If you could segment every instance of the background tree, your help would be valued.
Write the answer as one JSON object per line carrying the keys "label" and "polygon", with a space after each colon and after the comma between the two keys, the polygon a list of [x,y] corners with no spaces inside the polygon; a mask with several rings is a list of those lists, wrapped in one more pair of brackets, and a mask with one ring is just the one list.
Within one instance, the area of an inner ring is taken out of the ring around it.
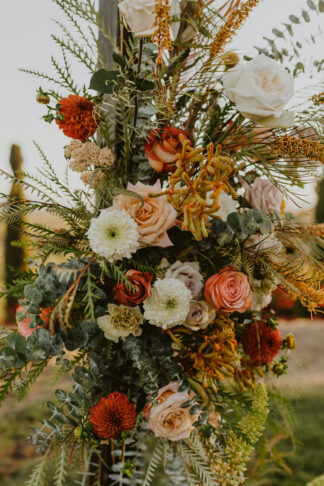
{"label": "background tree", "polygon": [[[24,258],[24,249],[13,245],[14,242],[21,239],[22,231],[21,221],[18,220],[15,225],[11,225],[7,227],[5,242],[5,281],[7,286],[11,284],[15,276],[14,273],[13,268],[17,270],[22,267]],[[10,163],[14,176],[20,180],[22,177],[22,169],[23,159],[20,147],[21,146],[13,144],[11,147],[10,156]],[[12,297],[8,297],[6,303],[6,320],[10,322],[14,320],[15,316],[15,311],[16,299]],[[10,192],[10,197],[13,199],[22,200],[24,197],[23,190],[21,184],[13,182]]]}

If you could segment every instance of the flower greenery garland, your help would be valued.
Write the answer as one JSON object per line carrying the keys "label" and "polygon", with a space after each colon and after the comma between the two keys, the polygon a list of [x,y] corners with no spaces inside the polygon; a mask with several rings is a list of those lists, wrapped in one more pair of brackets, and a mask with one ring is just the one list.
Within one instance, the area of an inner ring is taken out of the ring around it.
{"label": "flower greenery garland", "polygon": [[[23,201],[2,194],[1,220],[11,224],[22,220],[25,235],[20,243],[33,261],[2,295],[18,298],[17,330],[0,332],[0,401],[14,389],[22,399],[53,357],[61,374],[72,372],[73,391],[55,390],[55,401],[48,404],[51,415],[29,438],[43,456],[26,484],[32,486],[45,484],[48,457],[55,455],[55,486],[64,486],[71,463],[78,463],[79,485],[130,484],[152,485],[158,468],[162,464],[171,484],[239,486],[245,481],[247,465],[268,417],[268,395],[261,378],[266,374],[280,376],[287,368],[287,352],[295,347],[293,336],[282,337],[274,314],[268,308],[272,291],[279,286],[313,313],[324,307],[323,226],[297,224],[285,210],[285,201],[323,163],[322,96],[315,93],[302,113],[289,113],[284,108],[293,95],[293,75],[264,53],[245,63],[233,52],[226,52],[227,43],[258,1],[121,0],[118,7],[125,26],[118,42],[112,39],[90,0],[55,0],[75,27],[80,39],[76,39],[62,23],[63,38],[53,36],[63,52],[63,67],[52,58],[59,80],[37,71],[27,71],[54,84],[54,89],[38,90],[37,101],[47,106],[46,122],[54,122],[70,140],[64,149],[69,170],[79,173],[84,187],[71,192],[68,181],[60,181],[41,148],[35,144],[44,162],[37,175],[25,174],[24,179],[14,179],[32,195]],[[89,72],[90,88],[76,86],[67,59],[68,54],[78,58]],[[96,27],[113,43],[113,68],[108,70],[98,46]],[[31,223],[26,216],[42,209],[59,218],[61,226],[55,230],[41,223]],[[322,3],[308,2],[311,11],[323,12]],[[151,455],[144,451],[148,442],[154,446]],[[51,258],[60,255],[62,263],[52,263]],[[86,31],[80,25],[80,19],[87,21]]]}

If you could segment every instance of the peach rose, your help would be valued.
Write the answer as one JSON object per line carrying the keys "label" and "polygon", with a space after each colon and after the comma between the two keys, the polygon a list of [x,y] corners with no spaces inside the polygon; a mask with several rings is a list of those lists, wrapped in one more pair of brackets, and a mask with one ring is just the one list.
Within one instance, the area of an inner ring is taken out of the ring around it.
{"label": "peach rose", "polygon": [[153,169],[158,172],[173,172],[176,168],[177,155],[182,152],[182,145],[179,138],[180,135],[189,140],[188,134],[183,130],[173,127],[164,127],[163,130],[158,129],[149,131],[147,138],[147,142],[145,146],[145,152]]}
{"label": "peach rose", "polygon": [[129,183],[127,189],[140,195],[143,201],[138,198],[123,194],[116,196],[112,205],[119,210],[125,210],[136,222],[138,226],[139,240],[152,246],[168,247],[173,245],[166,232],[176,224],[177,213],[171,204],[168,203],[167,196],[162,196],[154,198],[149,197],[150,193],[161,192],[161,184],[158,180],[153,186],[143,184],[139,182],[135,185]]}
{"label": "peach rose", "polygon": [[176,441],[187,438],[189,437],[194,427],[193,424],[197,419],[198,415],[191,415],[189,411],[191,407],[185,408],[181,408],[181,405],[192,398],[194,394],[189,394],[186,392],[178,392],[180,384],[175,382],[171,382],[166,386],[160,389],[157,398],[158,405],[152,406],[150,410],[146,409],[145,415],[148,419],[148,428],[152,430],[157,437],[162,437],[172,441]]}
{"label": "peach rose", "polygon": [[205,285],[204,296],[208,303],[214,307],[217,311],[220,310],[227,313],[238,312],[242,313],[249,309],[252,303],[253,297],[251,289],[247,275],[234,269],[234,268],[228,266],[208,279]]}
{"label": "peach rose", "polygon": [[260,209],[266,213],[269,214],[273,212],[281,212],[283,208],[283,198],[279,190],[268,180],[257,177],[254,182],[252,186],[245,183],[243,184],[246,190],[245,197],[246,199],[252,207]]}

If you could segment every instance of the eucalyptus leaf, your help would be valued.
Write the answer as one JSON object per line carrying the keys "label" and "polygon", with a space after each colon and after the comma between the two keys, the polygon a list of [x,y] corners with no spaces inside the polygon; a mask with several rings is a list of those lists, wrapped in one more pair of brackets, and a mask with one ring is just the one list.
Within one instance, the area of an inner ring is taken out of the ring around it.
{"label": "eucalyptus leaf", "polygon": [[93,74],[91,79],[89,88],[99,92],[107,94],[111,94],[115,91],[118,85],[117,81],[120,74],[118,71],[109,71],[102,69]]}

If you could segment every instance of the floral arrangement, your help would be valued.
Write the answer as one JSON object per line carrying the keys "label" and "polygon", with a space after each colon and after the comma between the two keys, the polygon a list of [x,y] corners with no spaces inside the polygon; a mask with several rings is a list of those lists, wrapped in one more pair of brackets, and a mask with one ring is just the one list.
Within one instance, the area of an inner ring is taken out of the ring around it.
{"label": "floral arrangement", "polygon": [[[169,484],[237,486],[244,483],[253,448],[261,436],[269,412],[264,375],[279,376],[287,370],[287,353],[296,346],[292,335],[282,337],[275,314],[268,309],[273,290],[280,288],[314,314],[324,305],[323,225],[301,225],[285,209],[285,204],[324,161],[322,96],[316,93],[301,112],[286,111],[286,105],[294,96],[294,75],[267,52],[243,61],[226,46],[259,1],[121,0],[118,5],[122,25],[118,40],[112,38],[90,0],[56,0],[76,29],[81,39],[74,38],[63,23],[63,38],[53,37],[63,50],[63,66],[53,59],[59,80],[37,71],[28,71],[52,83],[54,87],[38,91],[37,101],[47,106],[44,121],[53,122],[66,136],[67,181],[61,182],[40,146],[36,145],[44,162],[37,173],[17,180],[31,196],[20,201],[2,194],[1,219],[11,224],[21,219],[25,231],[19,244],[28,252],[28,266],[2,295],[18,298],[17,330],[2,330],[0,355],[1,401],[12,390],[22,399],[51,360],[55,359],[59,374],[72,373],[73,391],[55,390],[55,401],[48,403],[51,416],[29,438],[43,456],[26,484],[30,486],[44,485],[48,458],[55,457],[54,485],[63,486],[74,463],[82,485],[151,484],[160,465],[169,476]],[[80,60],[89,72],[90,87],[77,87],[67,60],[68,53]],[[42,210],[57,216],[60,226],[55,228],[27,220],[30,213]],[[93,27],[113,46],[112,59],[105,59]],[[79,173],[83,185],[73,192],[69,187],[68,175]],[[311,12],[319,13],[324,9],[309,1]],[[89,23],[85,32],[81,18]]]}

